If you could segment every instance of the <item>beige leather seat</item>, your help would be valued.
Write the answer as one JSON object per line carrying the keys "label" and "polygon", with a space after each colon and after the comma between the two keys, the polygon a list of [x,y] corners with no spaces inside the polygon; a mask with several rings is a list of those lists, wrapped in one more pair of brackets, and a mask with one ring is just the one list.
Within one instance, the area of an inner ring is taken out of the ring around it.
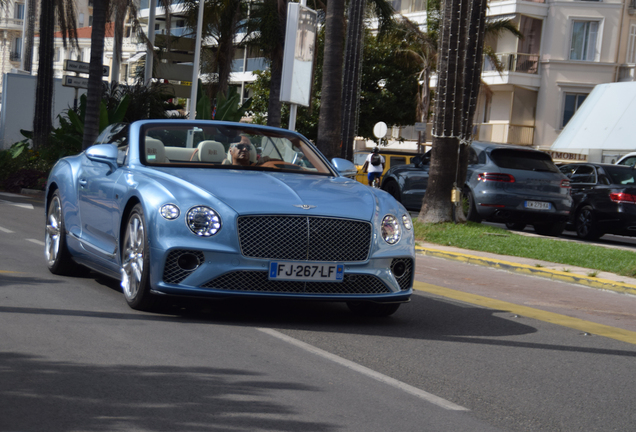
{"label": "beige leather seat", "polygon": [[225,159],[225,147],[219,142],[210,140],[206,140],[200,142],[197,147],[197,157],[199,161],[203,162],[222,163]]}
{"label": "beige leather seat", "polygon": [[150,137],[145,137],[145,155],[147,163],[166,163],[165,151],[165,147],[161,140]]}

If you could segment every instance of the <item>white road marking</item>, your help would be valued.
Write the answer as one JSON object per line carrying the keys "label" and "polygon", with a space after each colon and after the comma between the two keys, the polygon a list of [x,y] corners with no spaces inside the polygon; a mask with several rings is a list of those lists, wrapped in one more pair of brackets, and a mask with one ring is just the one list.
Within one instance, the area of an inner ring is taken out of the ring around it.
{"label": "white road marking", "polygon": [[43,241],[35,239],[25,239],[28,241],[36,244],[41,246],[45,246],[45,243]]}
{"label": "white road marking", "polygon": [[32,204],[28,203],[17,203],[9,201],[4,200],[0,200],[0,204],[1,203],[7,204],[22,208],[33,210],[34,208],[34,206]]}
{"label": "white road marking", "polygon": [[470,411],[468,409],[400,381],[392,378],[353,362],[313,346],[272,329],[264,328],[258,328],[258,330],[312,353],[334,362],[386,384],[411,394],[426,401],[445,409],[459,411]]}
{"label": "white road marking", "polygon": [[13,231],[2,227],[0,227],[0,231],[4,232],[5,233],[13,233]]}

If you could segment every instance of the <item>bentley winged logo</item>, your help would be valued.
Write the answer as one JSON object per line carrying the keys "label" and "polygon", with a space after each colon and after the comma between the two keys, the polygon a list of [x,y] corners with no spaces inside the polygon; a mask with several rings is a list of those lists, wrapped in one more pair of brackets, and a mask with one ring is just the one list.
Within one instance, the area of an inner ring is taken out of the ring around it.
{"label": "bentley winged logo", "polygon": [[314,208],[316,208],[317,207],[313,205],[301,204],[297,204],[299,205],[294,205],[294,207],[297,207],[302,209],[307,210]]}

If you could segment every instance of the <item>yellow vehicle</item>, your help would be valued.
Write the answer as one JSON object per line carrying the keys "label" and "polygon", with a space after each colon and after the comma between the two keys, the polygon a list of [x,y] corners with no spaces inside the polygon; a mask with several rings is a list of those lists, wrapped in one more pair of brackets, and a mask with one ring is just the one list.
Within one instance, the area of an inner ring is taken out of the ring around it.
{"label": "yellow vehicle", "polygon": [[[384,150],[380,149],[380,154],[384,157],[385,161],[384,170],[380,179],[381,180],[386,172],[393,166],[407,164],[411,163],[413,157],[417,156],[417,153],[400,151]],[[367,151],[356,151],[354,154],[354,164],[356,165],[357,171],[356,180],[363,184],[368,185],[368,181],[367,172],[362,170],[367,156],[373,151],[369,150]]]}

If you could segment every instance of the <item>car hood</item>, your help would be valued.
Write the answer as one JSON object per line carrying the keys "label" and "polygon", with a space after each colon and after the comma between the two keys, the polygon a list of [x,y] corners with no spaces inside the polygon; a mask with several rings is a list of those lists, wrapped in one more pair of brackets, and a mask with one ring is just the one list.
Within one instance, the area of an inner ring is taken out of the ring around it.
{"label": "car hood", "polygon": [[227,170],[203,170],[179,169],[170,170],[170,174],[177,177],[190,184],[204,190],[235,210],[238,214],[286,214],[293,213],[342,217],[368,220],[372,219],[376,202],[372,189],[354,180],[341,177],[274,172]]}

